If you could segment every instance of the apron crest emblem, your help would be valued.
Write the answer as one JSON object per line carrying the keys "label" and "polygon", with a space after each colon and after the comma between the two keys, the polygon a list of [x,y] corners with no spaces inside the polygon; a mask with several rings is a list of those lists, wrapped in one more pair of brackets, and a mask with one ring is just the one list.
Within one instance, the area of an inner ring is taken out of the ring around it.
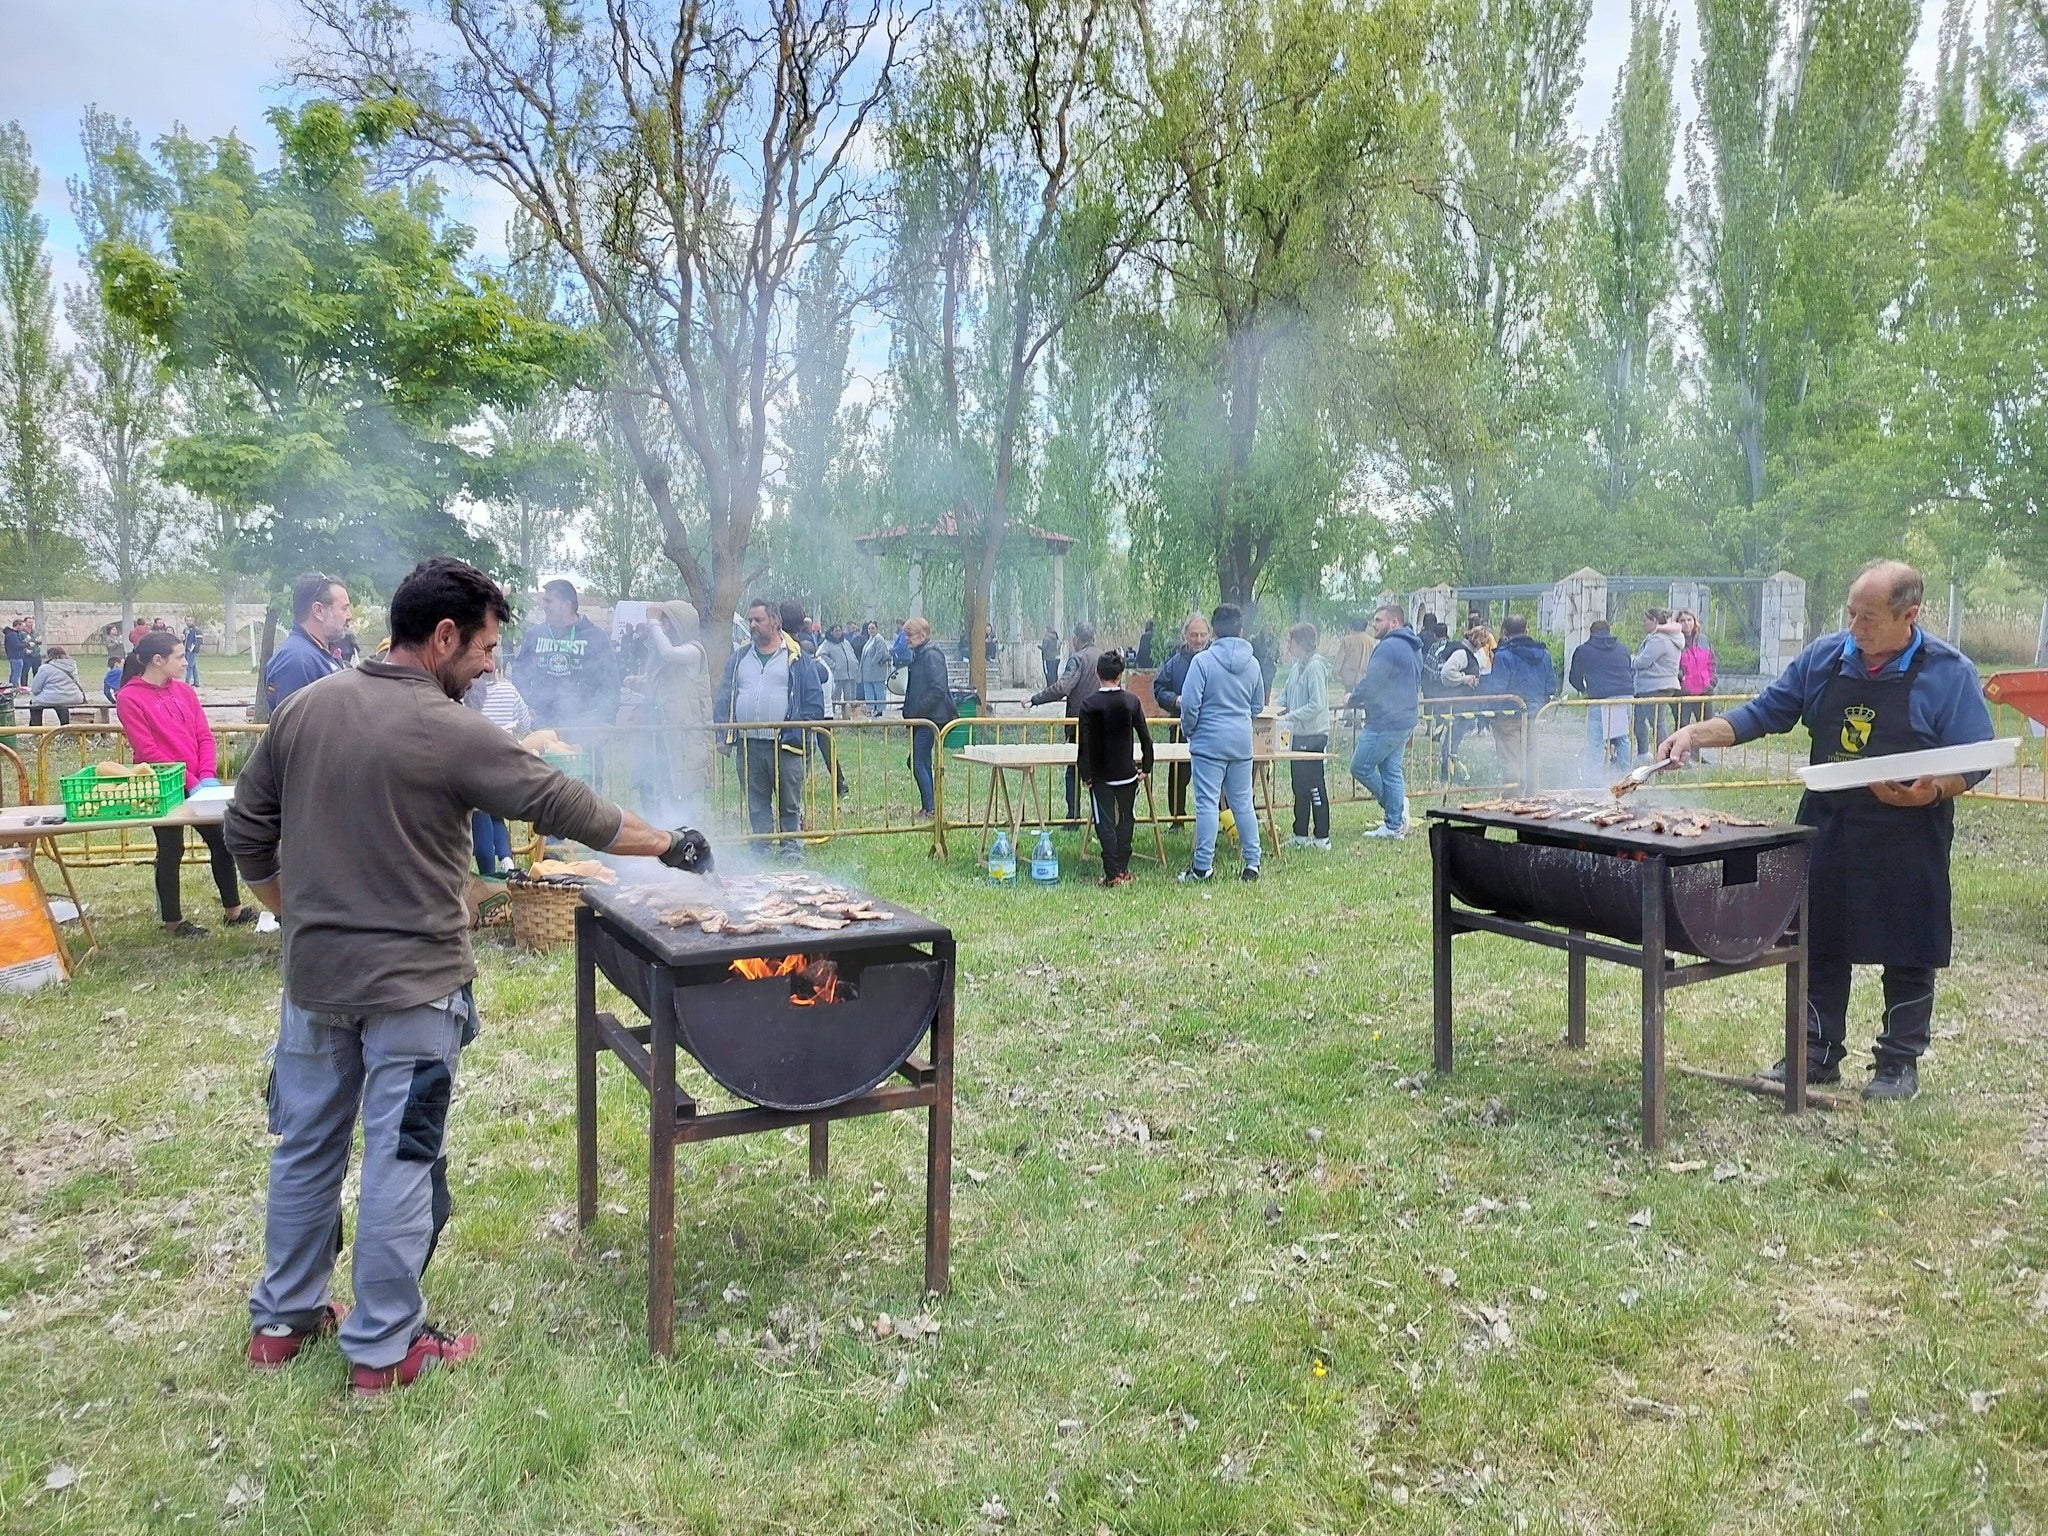
{"label": "apron crest emblem", "polygon": [[1871,738],[1876,717],[1876,710],[1867,706],[1853,705],[1845,708],[1840,739],[1841,749],[1848,754],[1860,754],[1866,749]]}

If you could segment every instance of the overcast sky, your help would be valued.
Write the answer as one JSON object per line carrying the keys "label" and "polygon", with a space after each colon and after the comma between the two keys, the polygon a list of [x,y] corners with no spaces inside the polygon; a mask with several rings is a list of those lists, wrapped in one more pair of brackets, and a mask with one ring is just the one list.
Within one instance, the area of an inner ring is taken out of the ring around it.
{"label": "overcast sky", "polygon": [[[44,174],[43,197],[61,282],[76,275],[75,237],[63,181],[78,170],[77,129],[82,110],[91,103],[133,120],[146,141],[178,124],[202,139],[237,130],[261,151],[270,142],[262,111],[284,99],[280,80],[283,63],[293,51],[299,16],[292,0],[5,0],[7,46],[0,49],[0,116],[19,118],[29,134]],[[1577,121],[1588,138],[1604,123],[1628,40],[1628,0],[1594,0]],[[450,211],[479,226],[480,244],[487,250],[498,248],[502,204],[496,197],[462,198],[459,187]],[[1914,67],[1924,80],[1932,65],[1939,0],[1924,0],[1925,19],[1914,50]],[[1691,5],[1681,0],[1681,100],[1688,119],[1692,110],[1689,72],[1695,33]]]}

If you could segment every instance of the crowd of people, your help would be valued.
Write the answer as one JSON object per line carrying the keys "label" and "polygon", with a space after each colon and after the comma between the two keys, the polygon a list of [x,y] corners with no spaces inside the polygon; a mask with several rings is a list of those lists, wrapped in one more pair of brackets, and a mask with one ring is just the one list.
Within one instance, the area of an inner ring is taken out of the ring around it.
{"label": "crowd of people", "polygon": [[[1528,771],[1534,719],[1561,692],[1556,660],[1520,614],[1504,614],[1497,635],[1482,613],[1472,611],[1458,633],[1427,611],[1412,629],[1400,604],[1349,619],[1332,656],[1324,654],[1319,627],[1306,621],[1290,627],[1277,664],[1260,638],[1244,639],[1242,611],[1233,604],[1186,618],[1178,647],[1160,661],[1152,677],[1152,698],[1161,714],[1176,721],[1191,756],[1167,769],[1167,809],[1176,821],[1188,816],[1191,789],[1196,848],[1184,881],[1212,878],[1217,823],[1235,824],[1243,857],[1240,879],[1256,880],[1261,850],[1248,810],[1252,720],[1271,713],[1288,736],[1294,808],[1290,847],[1331,848],[1326,761],[1334,714],[1345,710],[1358,725],[1348,771],[1383,811],[1371,839],[1399,839],[1407,832],[1405,759],[1419,727],[1432,732],[1446,781],[1463,773],[1462,747],[1473,731],[1490,731],[1506,778],[1519,783]],[[1565,680],[1588,704],[1588,772],[1645,757],[1671,729],[1712,717],[1708,698],[1718,681],[1713,652],[1695,613],[1651,609],[1644,615],[1641,645],[1630,652],[1602,619],[1568,658]],[[1102,650],[1089,624],[1075,625],[1061,665],[1051,630],[1040,644],[1048,681],[1030,702],[1057,705],[1079,725],[1081,766],[1069,781],[1069,816],[1077,816],[1076,789],[1093,792],[1086,765],[1101,760],[1104,748],[1087,740],[1100,661],[1151,658],[1155,627],[1148,621],[1133,654]],[[1089,807],[1104,846],[1104,883],[1120,883],[1128,874],[1109,852],[1121,830],[1119,808],[1096,794]]]}
{"label": "crowd of people", "polygon": [[[33,618],[25,615],[14,617],[0,633],[8,665],[10,697],[25,697],[31,725],[71,724],[71,711],[89,701],[77,658],[65,645],[46,645]],[[105,650],[106,669],[100,680],[101,697],[113,705],[122,682],[124,660],[146,637],[173,636],[183,660],[183,679],[188,686],[198,685],[198,658],[206,639],[196,623],[188,622],[181,637],[176,635],[168,621],[160,617],[147,622],[138,619],[124,632],[118,621],[109,623],[96,633]]]}
{"label": "crowd of people", "polygon": [[[1133,764],[1154,762],[1143,710],[1121,681],[1132,668],[1152,670],[1151,696],[1190,750],[1167,770],[1168,813],[1195,823],[1188,881],[1212,879],[1219,830],[1236,831],[1243,880],[1257,879],[1261,853],[1251,799],[1252,719],[1269,712],[1289,736],[1293,847],[1331,848],[1326,753],[1336,712],[1347,711],[1359,726],[1348,771],[1383,810],[1372,839],[1402,838],[1407,830],[1404,758],[1419,726],[1434,733],[1447,776],[1472,732],[1489,730],[1510,776],[1519,773],[1532,716],[1560,692],[1556,664],[1521,615],[1505,614],[1498,635],[1478,611],[1457,632],[1427,612],[1413,629],[1397,603],[1350,619],[1329,656],[1312,622],[1246,637],[1243,610],[1227,603],[1183,623],[1175,650],[1155,657],[1155,626],[1147,621],[1134,646],[1104,648],[1087,622],[1040,639],[1046,681],[1028,702],[1057,706],[1080,758],[1065,778],[1068,817],[1088,813],[1102,839],[1105,884],[1127,882]],[[894,695],[910,731],[905,761],[922,816],[935,813],[937,744],[959,711],[953,679],[927,619],[823,624],[794,600],[753,599],[744,611],[745,631],[722,660],[706,652],[695,608],[684,602],[655,603],[616,636],[585,614],[576,585],[558,578],[542,586],[539,612],[508,660],[477,675],[462,702],[515,739],[547,730],[571,753],[580,734],[626,721],[656,725],[640,776],[644,804],[693,805],[717,770],[735,775],[752,832],[799,859],[807,774],[819,762],[842,798],[850,791],[829,721],[883,716]],[[1599,766],[1645,754],[1671,729],[1708,718],[1715,662],[1695,614],[1650,609],[1633,653],[1600,621],[1567,661],[1565,684],[1599,703],[1588,709],[1588,752]],[[214,750],[193,690],[201,633],[190,626],[181,644],[161,620],[110,633],[106,697],[130,704],[155,760],[184,762],[192,785],[212,777]],[[292,625],[263,672],[266,711],[358,660],[351,596],[342,580],[307,572],[292,587]],[[6,629],[11,676],[60,721],[85,697],[76,662],[57,646],[43,653],[26,618]],[[513,869],[509,827],[480,809],[471,824],[475,869],[490,877]],[[183,833],[161,841],[158,877],[160,917],[179,933],[203,931],[183,918],[175,890]],[[208,844],[228,921],[245,920],[224,855]],[[183,680],[170,677],[171,661],[182,649]],[[992,659],[998,642],[991,625],[982,638]]]}

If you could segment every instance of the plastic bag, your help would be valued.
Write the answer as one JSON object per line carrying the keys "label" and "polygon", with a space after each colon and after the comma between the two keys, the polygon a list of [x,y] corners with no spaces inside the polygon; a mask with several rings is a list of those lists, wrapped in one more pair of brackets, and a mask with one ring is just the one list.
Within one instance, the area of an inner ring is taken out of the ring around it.
{"label": "plastic bag", "polygon": [[59,939],[37,883],[30,876],[27,855],[19,847],[0,848],[0,991],[26,993],[67,978]]}

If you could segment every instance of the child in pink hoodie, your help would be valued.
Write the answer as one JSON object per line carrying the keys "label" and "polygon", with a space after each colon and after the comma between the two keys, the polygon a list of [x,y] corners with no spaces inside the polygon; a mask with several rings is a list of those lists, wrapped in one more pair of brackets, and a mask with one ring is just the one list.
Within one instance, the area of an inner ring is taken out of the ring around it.
{"label": "child in pink hoodie", "polygon": [[[137,762],[183,765],[186,791],[217,784],[217,750],[212,732],[196,693],[174,675],[176,640],[167,633],[150,633],[141,640],[124,663],[123,682],[116,699],[120,722]],[[182,918],[179,879],[184,851],[184,826],[153,827],[157,845],[156,890],[161,919],[168,930],[181,937],[204,936],[206,928]],[[254,922],[255,911],[241,902],[234,864],[219,824],[192,826],[209,849],[209,860],[228,926]]]}

